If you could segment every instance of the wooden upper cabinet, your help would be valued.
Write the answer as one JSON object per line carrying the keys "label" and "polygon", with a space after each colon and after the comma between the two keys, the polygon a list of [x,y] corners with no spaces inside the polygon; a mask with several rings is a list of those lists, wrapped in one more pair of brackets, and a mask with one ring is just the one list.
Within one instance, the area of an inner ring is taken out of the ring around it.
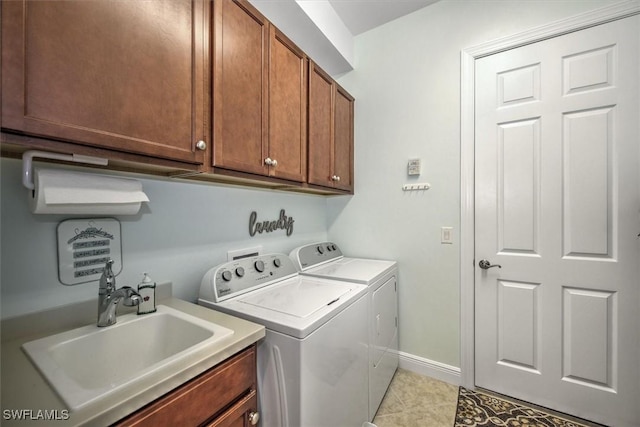
{"label": "wooden upper cabinet", "polygon": [[309,101],[308,105],[309,119],[309,134],[308,179],[309,184],[317,185],[352,192],[354,188],[353,179],[354,133],[354,99],[322,70],[310,60],[309,67]]}
{"label": "wooden upper cabinet", "polygon": [[308,176],[308,183],[317,185],[333,187],[333,181],[331,180],[333,164],[333,80],[310,60],[309,65],[309,104],[308,108],[309,118],[309,137]]}
{"label": "wooden upper cabinet", "polygon": [[228,169],[263,175],[268,174],[268,168],[264,162],[268,152],[267,116],[268,102],[268,70],[269,22],[246,1],[224,0],[214,2],[214,26],[213,107],[214,149],[213,166]]}
{"label": "wooden upper cabinet", "polygon": [[307,163],[307,60],[305,54],[278,30],[271,25],[270,39],[269,82],[270,86],[269,95],[269,151],[267,156],[277,163],[269,169],[270,175],[303,183],[306,179]]}
{"label": "wooden upper cabinet", "polygon": [[353,192],[354,187],[353,179],[354,169],[354,98],[338,85],[334,83],[334,140],[333,173],[334,187],[340,189]]}
{"label": "wooden upper cabinet", "polygon": [[205,0],[111,1],[2,1],[2,129],[37,136],[201,165],[206,157],[196,146],[201,139],[208,143],[209,13],[210,3]]}
{"label": "wooden upper cabinet", "polygon": [[306,58],[303,52],[273,26],[246,0],[224,0],[214,2],[214,56],[213,79],[214,167],[236,171],[275,177],[300,182],[306,179]]}

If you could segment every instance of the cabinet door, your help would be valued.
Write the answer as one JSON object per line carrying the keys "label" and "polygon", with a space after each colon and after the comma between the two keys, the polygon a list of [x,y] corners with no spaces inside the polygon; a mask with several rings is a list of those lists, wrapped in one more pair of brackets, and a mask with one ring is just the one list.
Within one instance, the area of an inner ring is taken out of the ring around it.
{"label": "cabinet door", "polygon": [[336,84],[335,96],[334,101],[335,105],[334,122],[334,153],[333,160],[334,164],[335,188],[350,191],[352,192],[354,187],[353,181],[354,143],[354,99],[343,89]]}
{"label": "cabinet door", "polygon": [[354,98],[336,83],[323,71],[310,61],[309,66],[309,100],[308,104],[309,118],[309,130],[308,183],[353,192],[353,170],[354,142],[353,138],[354,116]]}
{"label": "cabinet door", "polygon": [[309,130],[308,134],[309,142],[308,149],[309,153],[308,160],[308,183],[329,187],[333,187],[332,174],[333,140],[333,83],[331,78],[310,60],[309,65],[309,87],[308,94],[309,98],[308,109],[309,118],[308,122]]}
{"label": "cabinet door", "polygon": [[209,2],[202,0],[160,0],[151,2],[102,0],[96,1],[2,1],[2,129],[49,138],[197,164],[204,163],[204,153],[196,148],[196,143],[207,136],[205,119],[208,115],[207,83]]}
{"label": "cabinet door", "polygon": [[247,408],[242,411],[248,413],[256,411],[256,349],[254,345],[249,348],[172,391],[126,418],[113,425],[115,427],[163,427],[208,425],[220,419],[236,418],[238,407]]}
{"label": "cabinet door", "polygon": [[222,414],[207,424],[206,427],[249,427],[257,424],[259,417],[257,410],[257,394],[255,390],[238,402]]}
{"label": "cabinet door", "polygon": [[269,84],[269,157],[278,163],[269,168],[269,174],[273,176],[300,182],[306,181],[307,151],[307,60],[303,52],[273,26],[271,26],[270,37]]}
{"label": "cabinet door", "polygon": [[269,172],[264,160],[268,155],[267,114],[268,102],[267,57],[268,59],[269,22],[245,0],[214,1],[214,63],[213,80],[214,84],[213,103],[214,147],[213,166],[228,169],[264,175]]}

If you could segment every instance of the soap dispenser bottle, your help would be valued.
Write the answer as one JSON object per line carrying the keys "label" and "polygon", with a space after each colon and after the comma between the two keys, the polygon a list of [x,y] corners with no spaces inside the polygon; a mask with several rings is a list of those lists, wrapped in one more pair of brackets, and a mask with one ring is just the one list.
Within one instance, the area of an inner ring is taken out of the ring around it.
{"label": "soap dispenser bottle", "polygon": [[156,312],[155,297],[155,292],[156,284],[150,278],[147,273],[143,273],[144,275],[143,279],[137,288],[139,294],[141,298],[141,302],[138,306],[137,313],[138,315],[147,314],[151,313]]}

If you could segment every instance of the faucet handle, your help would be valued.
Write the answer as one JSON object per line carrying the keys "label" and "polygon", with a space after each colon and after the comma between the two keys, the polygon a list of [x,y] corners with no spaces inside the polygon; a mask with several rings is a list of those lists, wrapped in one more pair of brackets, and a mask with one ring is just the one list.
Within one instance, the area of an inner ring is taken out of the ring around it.
{"label": "faucet handle", "polygon": [[122,301],[123,305],[130,307],[137,306],[142,302],[141,296],[132,288],[128,286],[123,286],[121,289],[124,291],[125,295],[124,299]]}

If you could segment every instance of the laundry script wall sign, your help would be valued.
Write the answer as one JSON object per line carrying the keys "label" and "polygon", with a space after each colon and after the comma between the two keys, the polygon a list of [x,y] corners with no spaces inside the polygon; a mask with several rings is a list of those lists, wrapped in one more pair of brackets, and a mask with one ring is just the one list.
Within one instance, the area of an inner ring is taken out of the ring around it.
{"label": "laundry script wall sign", "polygon": [[277,220],[265,221],[258,221],[256,210],[251,212],[249,220],[249,234],[253,237],[257,233],[261,234],[264,232],[269,233],[280,229],[286,231],[286,235],[289,236],[293,233],[293,225],[295,221],[294,218],[285,214],[285,209],[281,209],[279,218]]}

